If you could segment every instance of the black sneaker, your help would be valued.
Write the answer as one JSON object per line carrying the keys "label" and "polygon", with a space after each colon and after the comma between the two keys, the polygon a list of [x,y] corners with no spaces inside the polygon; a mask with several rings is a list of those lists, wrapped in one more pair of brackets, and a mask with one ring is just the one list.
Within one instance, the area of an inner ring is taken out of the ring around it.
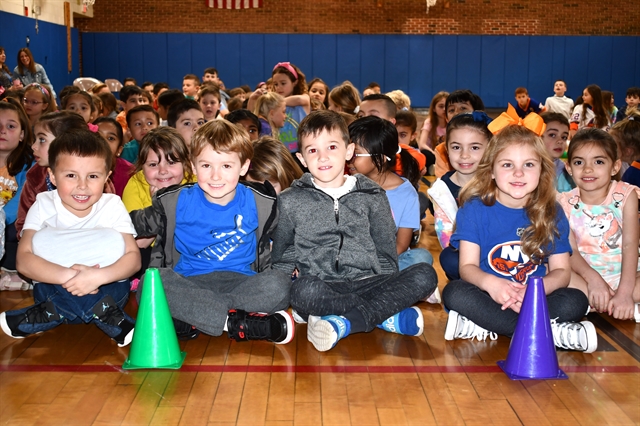
{"label": "black sneaker", "polygon": [[200,331],[196,329],[196,327],[189,324],[178,319],[172,318],[173,320],[174,326],[178,339],[184,341],[191,340],[196,338],[200,335]]}
{"label": "black sneaker", "polygon": [[108,295],[95,305],[92,311],[94,315],[94,322],[103,332],[117,342],[118,346],[123,347],[131,343],[133,336],[135,324],[134,320],[130,317],[118,306],[110,295]]}
{"label": "black sneaker", "polygon": [[56,310],[52,301],[47,301],[39,304],[30,306],[21,310],[7,311],[0,314],[0,326],[7,335],[16,338],[23,338],[32,334],[40,333],[51,329],[63,323],[64,319]]}
{"label": "black sneaker", "polygon": [[237,341],[256,340],[265,340],[281,344],[289,343],[293,338],[295,330],[293,319],[289,313],[285,311],[279,311],[271,315],[258,313],[251,313],[241,310],[229,310],[227,325],[229,337]]}

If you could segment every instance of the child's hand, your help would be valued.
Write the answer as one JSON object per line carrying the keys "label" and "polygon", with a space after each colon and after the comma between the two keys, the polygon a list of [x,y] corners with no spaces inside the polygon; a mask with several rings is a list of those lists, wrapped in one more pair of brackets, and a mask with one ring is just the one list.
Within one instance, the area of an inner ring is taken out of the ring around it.
{"label": "child's hand", "polygon": [[623,320],[633,319],[634,315],[635,305],[631,297],[616,293],[609,301],[607,308],[608,314],[616,319]]}
{"label": "child's hand", "polygon": [[518,306],[513,306],[518,303],[522,303],[524,295],[525,286],[520,284],[499,278],[489,286],[488,292],[494,301],[502,305],[503,310],[510,308],[519,310]]}
{"label": "child's hand", "polygon": [[159,188],[152,185],[151,184],[149,188],[150,196],[153,197],[158,190]]}
{"label": "child's hand", "polygon": [[74,264],[69,268],[78,272],[75,276],[61,286],[74,296],[83,296],[89,294],[95,294],[100,286],[99,281],[100,283],[100,268],[98,264],[92,267],[84,265],[80,265]]}
{"label": "child's hand", "polygon": [[587,282],[589,305],[598,312],[605,312],[609,306],[611,298],[614,294],[609,286],[602,278],[599,274],[596,275]]}
{"label": "child's hand", "polygon": [[253,92],[250,96],[250,99],[256,100],[262,95],[267,93],[267,89],[265,88],[259,88]]}

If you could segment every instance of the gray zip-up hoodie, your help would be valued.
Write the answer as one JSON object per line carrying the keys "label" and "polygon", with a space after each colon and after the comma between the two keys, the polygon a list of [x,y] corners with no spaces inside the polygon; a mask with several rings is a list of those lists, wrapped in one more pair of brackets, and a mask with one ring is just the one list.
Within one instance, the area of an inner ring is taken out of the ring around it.
{"label": "gray zip-up hoodie", "polygon": [[273,243],[272,258],[273,268],[290,273],[297,267],[301,276],[308,275],[317,276],[326,281],[343,281],[356,280],[380,274],[390,274],[398,271],[396,247],[396,229],[388,199],[383,189],[371,180],[360,174],[356,175],[356,184],[351,191],[335,200],[329,195],[314,186],[310,174],[306,173],[279,195],[278,206],[280,216]]}

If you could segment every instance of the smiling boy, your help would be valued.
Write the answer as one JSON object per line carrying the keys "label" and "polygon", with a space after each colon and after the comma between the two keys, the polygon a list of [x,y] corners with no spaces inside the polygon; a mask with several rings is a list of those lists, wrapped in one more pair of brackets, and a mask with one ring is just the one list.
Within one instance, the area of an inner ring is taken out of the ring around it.
{"label": "smiling boy", "polygon": [[131,212],[134,224],[142,237],[156,235],[149,266],[159,268],[167,298],[179,337],[186,339],[197,337],[199,331],[216,336],[227,330],[230,337],[236,340],[266,340],[278,343],[287,343],[293,338],[294,330],[292,317],[282,309],[288,308],[291,279],[286,273],[270,270],[270,251],[271,235],[278,221],[274,189],[260,184],[239,183],[239,178],[247,173],[253,153],[253,146],[245,131],[224,120],[213,120],[201,127],[194,136],[191,148],[191,160],[198,183],[171,187],[158,191],[152,200],[152,207]]}
{"label": "smiling boy", "polygon": [[350,142],[346,123],[338,113],[326,110],[313,112],[302,121],[298,132],[301,144],[298,158],[309,171],[280,194],[278,205],[280,220],[273,242],[273,267],[291,274],[298,271],[291,293],[291,303],[301,321],[308,321],[307,338],[320,351],[327,351],[336,345],[339,340],[352,333],[372,331],[376,327],[401,334],[418,336],[423,332],[423,318],[420,309],[411,306],[419,300],[428,297],[436,288],[437,278],[432,266],[424,263],[417,264],[398,272],[395,236],[396,229],[388,200],[383,189],[363,175],[344,176],[345,162],[353,157],[355,145]]}

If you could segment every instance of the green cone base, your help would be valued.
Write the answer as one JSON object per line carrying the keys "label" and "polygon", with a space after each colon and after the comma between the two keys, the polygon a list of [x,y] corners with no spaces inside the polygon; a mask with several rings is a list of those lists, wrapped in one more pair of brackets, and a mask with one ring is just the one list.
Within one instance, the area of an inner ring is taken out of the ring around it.
{"label": "green cone base", "polygon": [[186,356],[186,352],[180,352],[180,360],[174,364],[166,365],[158,365],[154,366],[142,365],[136,365],[129,359],[126,360],[122,367],[122,369],[126,370],[145,369],[180,369],[182,366]]}

